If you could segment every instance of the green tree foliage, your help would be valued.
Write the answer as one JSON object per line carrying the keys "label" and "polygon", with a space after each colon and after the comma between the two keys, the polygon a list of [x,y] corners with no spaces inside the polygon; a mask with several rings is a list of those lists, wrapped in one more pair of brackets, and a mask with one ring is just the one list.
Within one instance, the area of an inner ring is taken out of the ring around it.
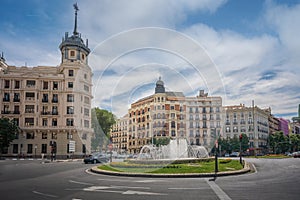
{"label": "green tree foliage", "polygon": [[269,137],[269,146],[272,151],[277,154],[280,153],[284,153],[288,151],[298,151],[300,147],[300,135],[295,134],[291,134],[287,136],[282,133],[284,132],[276,132],[275,134],[271,134]]}
{"label": "green tree foliage", "polygon": [[0,118],[0,153],[2,153],[4,149],[9,147],[10,143],[16,138],[16,134],[18,133],[19,129],[12,120],[10,120],[7,118]]}
{"label": "green tree foliage", "polygon": [[[240,150],[240,142],[239,138],[236,135],[232,138],[220,138],[218,139],[219,149],[221,145],[221,150],[224,152],[230,153],[235,151],[239,152]],[[249,139],[246,134],[243,133],[242,136],[242,142],[241,140],[242,150],[243,152],[247,150],[249,147]]]}
{"label": "green tree foliage", "polygon": [[291,148],[291,152],[292,151],[294,152],[299,150],[300,148],[300,135],[298,134],[290,134],[289,136]]}
{"label": "green tree foliage", "polygon": [[99,147],[100,148],[99,150],[106,147],[109,143],[110,133],[112,125],[116,123],[115,118],[115,116],[110,112],[106,110],[97,107],[92,109],[92,127],[94,130],[94,136],[92,139],[92,150],[96,151]]}
{"label": "green tree foliage", "polygon": [[166,145],[168,145],[170,142],[170,138],[169,137],[165,137],[159,138],[154,137],[153,140],[153,144],[157,146]]}

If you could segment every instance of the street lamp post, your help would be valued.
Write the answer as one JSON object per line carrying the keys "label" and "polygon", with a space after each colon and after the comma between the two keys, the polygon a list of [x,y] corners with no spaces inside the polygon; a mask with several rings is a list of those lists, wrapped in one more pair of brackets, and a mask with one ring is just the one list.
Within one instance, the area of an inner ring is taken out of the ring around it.
{"label": "street lamp post", "polygon": [[215,145],[215,179],[217,177],[218,169],[218,151],[217,153],[218,149],[218,140],[216,140]]}

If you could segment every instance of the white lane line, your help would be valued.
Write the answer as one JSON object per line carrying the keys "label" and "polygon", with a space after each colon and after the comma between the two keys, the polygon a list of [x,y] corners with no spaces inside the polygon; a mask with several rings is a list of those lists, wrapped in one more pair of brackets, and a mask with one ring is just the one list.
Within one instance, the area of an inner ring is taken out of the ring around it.
{"label": "white lane line", "polygon": [[149,187],[137,187],[123,186],[117,186],[111,185],[112,188],[120,188],[133,189],[152,189]]}
{"label": "white lane line", "polygon": [[70,180],[69,181],[69,182],[83,185],[95,185],[90,183],[81,182]]}
{"label": "white lane line", "polygon": [[58,196],[53,195],[39,192],[37,191],[31,191],[36,194],[37,194],[48,197],[57,198]]}
{"label": "white lane line", "polygon": [[206,179],[206,181],[208,184],[212,189],[218,197],[221,200],[231,200],[231,198],[216,184],[215,181],[209,181],[209,179]]}
{"label": "white lane line", "polygon": [[207,188],[167,188],[170,190],[207,190]]}

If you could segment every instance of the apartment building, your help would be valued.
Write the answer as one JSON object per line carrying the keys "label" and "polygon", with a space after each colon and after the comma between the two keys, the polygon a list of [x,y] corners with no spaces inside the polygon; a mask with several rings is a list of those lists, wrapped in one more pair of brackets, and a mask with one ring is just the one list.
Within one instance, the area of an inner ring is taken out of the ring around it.
{"label": "apartment building", "polygon": [[92,71],[88,64],[88,56],[90,52],[87,40],[85,44],[77,30],[77,13],[78,9],[75,9],[75,21],[73,34],[70,37],[67,32],[59,46],[61,53],[61,62],[59,66],[55,66],[17,67],[8,65],[2,55],[0,62],[0,97],[1,95],[0,103],[1,113],[0,117],[4,117],[12,119],[20,128],[20,132],[10,146],[4,153],[4,155],[11,156],[36,156],[56,154],[56,158],[64,158],[71,156],[78,157],[90,153],[93,131],[91,127],[91,110],[92,90]]}
{"label": "apartment building", "polygon": [[[197,97],[185,97],[183,92],[165,91],[164,82],[160,79],[156,82],[155,93],[132,103],[127,116],[119,121],[128,120],[127,130],[127,153],[138,153],[144,145],[153,143],[154,138],[161,138],[168,137],[172,139],[181,138],[186,138],[189,144],[194,145],[201,145],[210,147],[214,144],[216,137],[220,135],[222,131],[222,101],[221,97],[210,97],[202,89]],[[120,133],[120,128],[123,129],[121,125],[117,124],[114,129],[115,131],[113,138],[114,147],[119,147],[121,146],[115,143],[125,140],[120,138],[120,134],[125,135],[126,133]]]}
{"label": "apartment building", "polygon": [[269,122],[268,117],[269,117],[268,113],[256,106],[247,107],[243,104],[233,106],[225,106],[224,108],[225,116],[224,137],[233,138],[234,136],[238,137],[241,133],[245,133],[249,138],[249,142],[250,150],[255,150],[257,153],[262,152],[267,148],[267,144],[269,133]]}

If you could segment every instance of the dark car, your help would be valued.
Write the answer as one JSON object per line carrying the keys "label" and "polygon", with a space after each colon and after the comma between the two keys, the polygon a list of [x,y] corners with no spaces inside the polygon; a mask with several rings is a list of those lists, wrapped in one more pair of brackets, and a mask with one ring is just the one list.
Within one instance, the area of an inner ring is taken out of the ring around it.
{"label": "dark car", "polygon": [[85,164],[90,163],[95,163],[93,164],[100,163],[105,163],[109,161],[109,159],[105,154],[99,153],[92,153],[94,154],[87,156],[89,157],[84,158],[84,162]]}

